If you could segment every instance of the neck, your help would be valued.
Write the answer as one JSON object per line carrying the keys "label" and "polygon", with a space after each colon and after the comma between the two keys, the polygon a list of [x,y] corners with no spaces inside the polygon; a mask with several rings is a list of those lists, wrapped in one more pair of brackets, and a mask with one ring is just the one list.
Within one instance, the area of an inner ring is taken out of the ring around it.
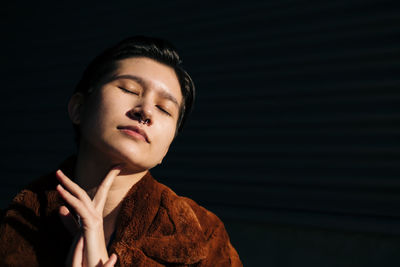
{"label": "neck", "polygon": [[[96,192],[98,187],[106,176],[112,167],[118,164],[122,164],[124,163],[117,160],[113,160],[99,152],[89,149],[81,144],[78,151],[77,159],[74,176],[76,183],[88,193],[91,198],[93,198]],[[146,174],[147,170],[139,172],[133,172],[122,169],[120,174],[115,179],[109,191],[104,208],[103,217],[110,215],[116,214],[122,200],[132,186],[135,184]]]}

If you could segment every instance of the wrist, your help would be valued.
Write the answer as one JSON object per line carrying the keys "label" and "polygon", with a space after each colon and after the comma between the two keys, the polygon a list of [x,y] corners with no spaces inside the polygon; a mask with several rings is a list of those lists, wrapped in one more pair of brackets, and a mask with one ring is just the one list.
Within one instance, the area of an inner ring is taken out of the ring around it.
{"label": "wrist", "polygon": [[88,225],[83,225],[82,230],[84,235],[88,234],[89,235],[95,235],[101,233],[103,233],[104,229],[103,227],[103,223],[101,220],[100,222],[94,223],[92,223]]}
{"label": "wrist", "polygon": [[109,259],[107,250],[103,231],[89,231],[84,235],[85,243],[85,253],[88,265],[89,266],[97,266],[99,262],[102,262],[103,264]]}

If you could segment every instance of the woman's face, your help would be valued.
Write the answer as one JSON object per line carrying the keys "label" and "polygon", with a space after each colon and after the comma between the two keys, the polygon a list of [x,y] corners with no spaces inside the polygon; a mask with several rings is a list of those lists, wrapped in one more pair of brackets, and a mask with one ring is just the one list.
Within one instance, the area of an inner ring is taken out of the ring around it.
{"label": "woman's face", "polygon": [[79,120],[81,136],[80,145],[94,153],[100,153],[113,163],[125,163],[133,169],[139,171],[150,169],[160,163],[166,154],[174,138],[182,99],[180,85],[174,70],[168,66],[148,58],[141,57],[124,59],[117,62],[117,68],[112,78],[93,91],[84,101],[79,113]]}

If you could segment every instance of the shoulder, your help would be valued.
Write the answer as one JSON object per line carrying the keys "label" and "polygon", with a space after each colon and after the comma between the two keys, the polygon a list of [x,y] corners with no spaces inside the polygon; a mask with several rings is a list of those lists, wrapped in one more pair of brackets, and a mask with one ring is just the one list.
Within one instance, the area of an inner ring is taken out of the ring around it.
{"label": "shoulder", "polygon": [[223,225],[222,221],[213,213],[197,203],[197,202],[185,196],[180,196],[175,193],[172,189],[165,185],[157,182],[161,190],[161,205],[171,212],[178,214],[181,216],[190,217],[190,219],[194,220],[204,234],[207,234],[208,229],[216,227]]}
{"label": "shoulder", "polygon": [[40,209],[42,197],[46,192],[50,191],[55,188],[56,184],[51,174],[47,174],[35,180],[23,188],[13,199],[8,207],[4,212],[5,217],[15,214],[17,212],[23,212],[29,210],[31,213],[31,215],[40,216]]}
{"label": "shoulder", "polygon": [[0,266],[34,266],[38,265],[36,251],[39,246],[40,240],[39,232],[42,226],[40,217],[43,210],[44,203],[48,202],[43,197],[43,192],[50,186],[48,182],[49,176],[44,176],[39,179],[34,181],[17,194],[4,212],[0,227],[0,236],[2,237],[0,241]]}
{"label": "shoulder", "polygon": [[22,225],[24,225],[33,230],[37,231],[41,225],[39,221],[41,217],[46,215],[53,211],[58,204],[60,198],[55,190],[57,183],[53,173],[48,173],[33,181],[22,189],[12,200],[8,206],[3,212],[1,222],[3,226],[7,225],[11,227],[16,227]]}
{"label": "shoulder", "polygon": [[[201,262],[201,266],[222,266],[242,266],[236,250],[232,246],[227,232],[222,221],[212,212],[203,207],[190,198],[177,195],[172,189],[158,182],[158,186],[161,190],[161,198],[160,205],[165,211],[166,217],[164,221],[169,219],[174,226],[170,229],[175,229],[175,232],[187,237],[187,245],[192,248],[191,260],[185,262],[188,263]],[[181,251],[188,252],[187,247]],[[179,238],[182,245],[182,238]]]}
{"label": "shoulder", "polygon": [[[22,189],[14,198],[9,206],[4,212],[5,212],[4,216],[6,216],[9,211],[17,208],[22,206],[34,212],[35,215],[39,216],[41,212],[49,212],[53,209],[60,204],[60,199],[57,193],[56,188],[57,184],[59,183],[55,175],[56,169],[55,169],[40,176],[31,182]],[[64,173],[71,174],[72,167],[74,163],[75,156],[70,156],[59,165],[58,168],[62,169]],[[39,208],[44,205],[48,208]]]}
{"label": "shoulder", "polygon": [[175,193],[172,189],[165,185],[157,182],[158,186],[161,190],[161,205],[169,210],[173,210],[178,213],[191,217],[196,221],[204,233],[207,234],[208,230],[212,228],[223,226],[222,221],[212,212],[208,210],[204,207],[200,205],[195,201],[185,196],[180,196]]}
{"label": "shoulder", "polygon": [[[58,182],[55,175],[55,171],[51,171],[35,180],[29,184],[16,195],[4,213],[0,226],[0,266],[41,266],[43,265],[60,266],[60,259],[65,259],[65,254],[69,246],[71,238],[59,219],[58,214],[58,208],[62,201],[55,189]],[[51,244],[59,244],[56,246]],[[51,262],[56,264],[49,264]]]}

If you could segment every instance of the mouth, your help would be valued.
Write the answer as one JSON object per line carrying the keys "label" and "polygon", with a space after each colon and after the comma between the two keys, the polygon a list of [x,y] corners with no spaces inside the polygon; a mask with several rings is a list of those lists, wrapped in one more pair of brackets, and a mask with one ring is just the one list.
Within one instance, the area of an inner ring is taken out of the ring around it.
{"label": "mouth", "polygon": [[138,138],[148,143],[150,143],[150,142],[146,133],[146,132],[137,126],[118,126],[117,129],[134,138]]}

